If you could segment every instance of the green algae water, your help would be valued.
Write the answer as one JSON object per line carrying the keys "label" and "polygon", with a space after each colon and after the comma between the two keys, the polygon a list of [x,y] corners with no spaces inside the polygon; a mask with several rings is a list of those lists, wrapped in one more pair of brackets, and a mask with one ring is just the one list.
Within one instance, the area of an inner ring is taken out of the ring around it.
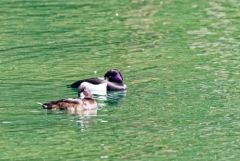
{"label": "green algae water", "polygon": [[[238,0],[221,0],[203,1],[181,0],[125,0],[121,1],[113,0],[80,0],[32,0],[1,0],[0,7],[0,160],[134,160],[179,160],[183,161],[192,160],[239,160],[240,156],[240,71],[240,4]],[[121,94],[110,94],[108,101],[98,100],[102,107],[92,116],[80,116],[72,115],[62,112],[47,112],[41,109],[37,103],[64,98],[77,98],[77,93],[65,86],[79,79],[102,75],[111,68],[116,68],[120,70],[128,87],[127,93]]]}

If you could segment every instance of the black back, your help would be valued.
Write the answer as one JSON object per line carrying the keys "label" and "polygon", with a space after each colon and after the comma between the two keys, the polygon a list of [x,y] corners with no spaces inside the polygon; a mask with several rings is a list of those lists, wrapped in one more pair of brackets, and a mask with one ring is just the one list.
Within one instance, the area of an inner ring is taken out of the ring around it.
{"label": "black back", "polygon": [[104,80],[103,80],[99,78],[91,78],[87,79],[79,80],[75,82],[70,85],[71,88],[77,88],[82,84],[80,83],[87,82],[88,82],[92,84],[97,85],[103,83]]}

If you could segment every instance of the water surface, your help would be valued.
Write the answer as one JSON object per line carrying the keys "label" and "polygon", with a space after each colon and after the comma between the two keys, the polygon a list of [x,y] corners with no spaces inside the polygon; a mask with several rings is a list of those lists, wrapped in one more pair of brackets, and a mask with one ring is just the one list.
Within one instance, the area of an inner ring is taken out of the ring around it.
{"label": "water surface", "polygon": [[[49,0],[34,1],[22,0],[1,0],[0,5],[0,106],[0,160],[175,160],[238,160],[240,156],[239,144],[240,124],[240,111],[239,107],[240,85],[239,79],[240,57],[239,26],[240,6],[237,0],[215,0],[209,1],[173,0],[166,1],[152,0],[147,1],[141,0],[108,1],[78,0],[59,1]],[[81,117],[61,112],[47,113],[35,103],[64,98],[73,98],[77,96],[76,92],[65,86],[81,78],[96,76],[101,76],[110,68],[118,68],[122,73],[128,88],[127,95],[110,95],[111,101],[97,100],[105,106],[97,111],[97,115]]]}

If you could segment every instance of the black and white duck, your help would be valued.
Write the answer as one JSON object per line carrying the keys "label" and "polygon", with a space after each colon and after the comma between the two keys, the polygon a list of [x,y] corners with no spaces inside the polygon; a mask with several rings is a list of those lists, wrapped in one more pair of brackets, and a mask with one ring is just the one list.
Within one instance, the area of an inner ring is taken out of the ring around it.
{"label": "black and white duck", "polygon": [[122,75],[120,71],[116,69],[112,69],[108,71],[107,71],[104,76],[103,78],[99,77],[85,79],[79,80],[75,82],[70,85],[71,88],[76,88],[81,89],[79,88],[85,87],[90,90],[92,94],[105,95],[107,94],[107,91],[122,91],[127,89],[127,86],[123,83],[123,79]]}

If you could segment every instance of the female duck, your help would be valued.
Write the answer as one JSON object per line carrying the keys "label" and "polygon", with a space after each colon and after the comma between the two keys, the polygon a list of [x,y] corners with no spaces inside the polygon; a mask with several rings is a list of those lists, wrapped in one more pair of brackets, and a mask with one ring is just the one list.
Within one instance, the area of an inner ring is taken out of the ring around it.
{"label": "female duck", "polygon": [[70,85],[70,87],[74,88],[78,88],[82,85],[88,88],[92,93],[93,94],[106,95],[106,92],[109,91],[119,91],[126,90],[127,88],[127,87],[123,82],[123,78],[119,70],[115,69],[111,69],[105,73],[104,78],[92,78],[80,80],[75,82]]}
{"label": "female duck", "polygon": [[55,101],[51,101],[46,103],[41,104],[44,109],[53,109],[66,110],[70,112],[71,113],[83,113],[83,111],[90,110],[95,110],[97,109],[97,105],[96,101],[92,98],[92,94],[90,92],[87,88],[82,88],[82,89],[81,93],[83,94],[83,98],[81,99],[70,99],[72,98],[67,99],[63,99]]}

